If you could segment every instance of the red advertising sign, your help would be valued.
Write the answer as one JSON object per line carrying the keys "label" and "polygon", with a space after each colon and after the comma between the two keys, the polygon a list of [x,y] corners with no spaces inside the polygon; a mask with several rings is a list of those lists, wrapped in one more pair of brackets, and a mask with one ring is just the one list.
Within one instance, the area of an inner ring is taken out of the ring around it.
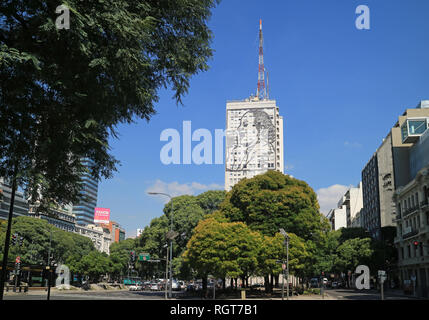
{"label": "red advertising sign", "polygon": [[95,208],[94,223],[109,224],[110,218],[110,209],[106,208]]}

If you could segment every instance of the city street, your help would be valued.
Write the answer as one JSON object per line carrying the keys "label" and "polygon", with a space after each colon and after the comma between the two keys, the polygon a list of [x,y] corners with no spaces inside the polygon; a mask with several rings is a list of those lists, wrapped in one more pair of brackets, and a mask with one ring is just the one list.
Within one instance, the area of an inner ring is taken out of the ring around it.
{"label": "city street", "polygon": [[[381,300],[380,293],[375,290],[362,290],[362,291],[350,289],[328,289],[325,293],[335,300]],[[386,292],[385,295],[385,300],[411,300],[415,299],[414,297],[401,295],[396,293]]]}
{"label": "city street", "polygon": [[[51,300],[165,300],[164,292],[158,292],[140,291],[140,292],[124,290],[113,291],[61,292],[55,291],[51,292]],[[345,289],[327,289],[323,298],[319,295],[303,295],[290,297],[290,300],[306,300],[308,301],[315,300],[380,300],[380,293],[374,290],[364,291]],[[44,291],[35,291],[27,293],[9,293],[5,294],[5,300],[46,300],[48,294]],[[385,296],[385,300],[413,300],[413,297],[401,295],[397,293],[388,292]],[[173,299],[180,299],[201,300],[197,297],[185,298],[182,292],[173,292]],[[270,298],[265,300],[281,300],[281,298]]]}
{"label": "city street", "polygon": [[[52,291],[50,297],[51,300],[164,300],[165,296],[164,292],[150,292],[148,291],[140,292],[124,290],[119,290],[117,291],[92,291],[64,292]],[[4,300],[47,300],[47,293],[44,291],[34,291],[36,292],[22,293],[9,293],[5,294]],[[173,297],[177,296],[177,292],[173,292]]]}

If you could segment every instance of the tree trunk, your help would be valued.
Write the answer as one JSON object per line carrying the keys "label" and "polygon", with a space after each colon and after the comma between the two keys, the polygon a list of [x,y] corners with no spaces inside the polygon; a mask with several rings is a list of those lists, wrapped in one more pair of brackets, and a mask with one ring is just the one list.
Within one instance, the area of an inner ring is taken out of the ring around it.
{"label": "tree trunk", "polygon": [[7,267],[7,263],[10,244],[11,227],[12,223],[14,203],[15,199],[15,194],[17,187],[17,183],[16,178],[17,174],[16,170],[16,165],[15,165],[12,183],[12,190],[10,204],[8,220],[5,242],[3,257],[1,277],[0,278],[0,301],[4,300],[3,299],[5,280],[6,282]]}
{"label": "tree trunk", "polygon": [[206,297],[207,293],[207,276],[204,276],[202,280],[202,296],[205,297]]}

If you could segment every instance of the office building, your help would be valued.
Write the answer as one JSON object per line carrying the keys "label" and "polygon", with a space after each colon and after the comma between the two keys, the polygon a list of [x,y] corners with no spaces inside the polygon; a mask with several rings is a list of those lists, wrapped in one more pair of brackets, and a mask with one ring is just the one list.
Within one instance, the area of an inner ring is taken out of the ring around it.
{"label": "office building", "polygon": [[[12,189],[11,188],[11,184],[4,179],[5,178],[0,178],[0,219],[7,220],[9,216],[10,205]],[[28,216],[29,207],[28,203],[23,193],[19,191],[15,191],[15,197],[13,211],[13,217],[22,216]]]}
{"label": "office building", "polygon": [[416,294],[421,297],[429,298],[429,129],[429,116],[409,120],[403,126],[403,140],[409,139],[411,131],[415,134],[411,142],[414,142],[409,154],[409,166],[410,180],[406,185],[398,187],[394,196],[397,212],[397,236],[395,239],[395,244],[398,250],[398,264],[400,272],[401,283],[404,290],[412,291],[416,288]]}
{"label": "office building", "polygon": [[362,183],[360,182],[358,186],[349,188],[339,201],[338,207],[344,207],[346,212],[346,222],[347,228],[353,227],[353,225],[358,226],[360,225],[355,219],[359,219],[361,210],[362,210],[363,206]]}
{"label": "office building", "polygon": [[75,232],[83,236],[87,237],[91,239],[96,249],[101,252],[104,252],[109,255],[110,253],[110,246],[112,242],[111,238],[111,234],[108,228],[102,226],[91,224],[87,224],[89,225],[83,226],[76,225]]}
{"label": "office building", "polygon": [[47,212],[38,212],[37,205],[30,205],[29,212],[29,216],[40,219],[46,220],[50,224],[62,230],[69,232],[75,232],[75,216],[72,211],[72,206],[56,206]]}
{"label": "office building", "polygon": [[396,204],[393,198],[396,189],[407,184],[411,180],[412,172],[416,168],[422,164],[417,164],[412,167],[410,165],[410,153],[414,144],[424,132],[427,125],[427,117],[429,117],[429,105],[428,101],[421,101],[417,107],[413,109],[408,109],[398,118],[398,122],[395,124],[365,167],[362,172],[363,204],[363,209],[361,213],[361,218],[362,226],[369,231],[373,238],[380,239],[381,235],[381,228],[396,225]]}
{"label": "office building", "polygon": [[245,178],[251,178],[257,175],[262,174],[270,170],[277,170],[284,173],[283,117],[280,116],[279,109],[275,100],[269,100],[268,91],[265,85],[265,70],[263,58],[263,46],[262,21],[260,21],[259,38],[259,68],[257,94],[245,100],[233,101],[228,101],[226,105],[226,135],[225,158],[225,190],[229,191],[236,183]]}
{"label": "office building", "polygon": [[328,214],[327,217],[329,221],[331,226],[331,230],[335,231],[339,230],[343,228],[347,228],[347,219],[346,210],[345,206],[341,206],[340,208],[331,209]]}
{"label": "office building", "polygon": [[98,182],[92,177],[90,173],[91,161],[88,159],[82,159],[82,163],[89,171],[83,173],[81,179],[82,188],[80,192],[80,199],[78,203],[73,205],[73,212],[76,217],[76,224],[82,226],[94,223],[94,214],[97,204],[98,186]]}
{"label": "office building", "polygon": [[121,227],[118,223],[114,221],[110,221],[109,224],[99,224],[99,225],[108,230],[109,230],[111,238],[111,242],[114,243],[114,242],[117,243],[121,241],[125,240],[125,229]]}

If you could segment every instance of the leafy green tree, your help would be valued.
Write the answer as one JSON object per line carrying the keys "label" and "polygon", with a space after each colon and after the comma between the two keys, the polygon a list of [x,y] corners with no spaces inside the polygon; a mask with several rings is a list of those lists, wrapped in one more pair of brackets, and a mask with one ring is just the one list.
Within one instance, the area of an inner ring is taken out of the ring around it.
{"label": "leafy green tree", "polygon": [[196,196],[197,201],[199,205],[203,210],[206,215],[210,214],[219,209],[220,205],[225,199],[226,195],[226,191],[214,190],[212,191],[208,191]]}
{"label": "leafy green tree", "polygon": [[353,271],[358,265],[362,264],[366,265],[368,264],[373,253],[373,249],[371,247],[371,238],[353,238],[346,241],[339,246],[336,251],[337,255],[335,262],[336,268],[346,273],[349,271]]}
{"label": "leafy green tree", "polygon": [[[115,243],[110,244],[110,259],[111,265],[110,265],[112,276],[118,280],[121,274],[127,274],[129,264],[130,260],[130,255],[131,251],[136,251],[136,247],[137,247],[135,239],[128,239]],[[135,252],[137,256],[140,252]]]}
{"label": "leafy green tree", "polygon": [[258,265],[258,255],[261,235],[256,232],[251,231],[245,224],[240,222],[230,223],[218,222],[213,218],[209,218],[201,221],[195,229],[194,233],[187,245],[186,250],[183,255],[184,258],[203,280],[203,289],[206,290],[206,279],[209,274],[219,278],[223,278],[227,277],[234,278],[242,277],[244,279],[250,275],[255,273]]}
{"label": "leafy green tree", "polygon": [[305,182],[293,178],[276,171],[268,171],[267,173],[253,177],[252,179],[244,179],[234,186],[232,190],[228,193],[226,199],[221,206],[221,211],[226,217],[232,221],[240,221],[244,222],[252,229],[258,231],[267,236],[273,236],[282,228],[289,232],[293,233],[306,240],[310,238],[312,233],[322,232],[326,226],[322,221],[316,194]]}
{"label": "leafy green tree", "polygon": [[[151,221],[150,225],[144,229],[138,240],[138,246],[145,252],[149,252],[154,259],[165,259],[166,255],[166,251],[165,244],[169,245],[169,241],[166,236],[171,227],[171,217],[173,220],[173,230],[178,234],[173,243],[173,260],[174,274],[184,278],[191,278],[192,271],[187,263],[181,257],[192,234],[194,229],[201,220],[218,209],[225,196],[225,191],[209,191],[196,196],[185,195],[174,198],[164,206],[164,215]],[[165,264],[161,263],[156,266],[152,264],[141,264],[138,269],[146,275],[148,275],[155,272],[159,274],[165,271]],[[173,202],[173,213],[171,216],[171,201]]]}
{"label": "leafy green tree", "polygon": [[[67,1],[71,23],[70,29],[58,29],[55,24],[57,3],[50,1],[39,1],[9,0],[0,2],[0,129],[0,175],[11,181],[12,189],[22,186],[34,202],[40,200],[40,210],[46,209],[50,203],[63,204],[77,202],[81,185],[81,174],[87,170],[95,179],[110,178],[116,169],[117,161],[110,152],[109,137],[117,137],[116,126],[121,123],[130,123],[137,119],[149,120],[155,112],[154,105],[158,100],[157,90],[171,85],[177,103],[188,92],[190,78],[195,74],[208,69],[207,61],[213,55],[210,46],[212,35],[206,24],[217,1],[213,0],[149,1],[137,0]],[[11,224],[9,221],[5,241],[5,247],[9,246]],[[83,157],[92,160],[88,171],[81,163]],[[4,278],[0,283],[0,300],[3,296]],[[5,251],[4,268],[9,253]]]}
{"label": "leafy green tree", "polygon": [[105,253],[101,253],[97,251],[94,251],[84,256],[78,263],[77,267],[80,271],[79,273],[85,276],[88,276],[90,282],[97,282],[100,280],[101,276],[105,275],[111,271],[108,257]]}
{"label": "leafy green tree", "polygon": [[43,196],[42,200],[64,202],[76,199],[79,189],[76,185],[80,178],[80,158],[84,156],[93,160],[92,175],[109,177],[116,162],[109,152],[108,135],[116,136],[115,128],[118,123],[131,123],[135,118],[148,119],[155,113],[154,103],[158,101],[158,90],[167,86],[172,86],[175,98],[179,103],[188,90],[190,78],[195,74],[208,69],[207,61],[213,55],[210,46],[212,35],[206,24],[217,1],[209,0],[185,0],[178,2],[151,2],[139,0],[108,0],[99,2],[74,0],[67,1],[67,6],[70,10],[71,29],[57,29],[55,24],[57,3],[46,1],[31,2],[20,0],[12,0],[0,3],[0,98],[2,105],[0,112],[0,176],[11,178],[19,177],[19,183],[38,183],[40,187],[31,189],[33,197],[37,198],[40,192]]}
{"label": "leafy green tree", "polygon": [[[93,243],[89,238],[76,234],[64,231],[48,224],[48,222],[42,219],[37,219],[30,217],[17,217],[13,222],[12,229],[12,233],[16,233],[23,238],[21,246],[16,245],[10,247],[8,262],[13,263],[15,257],[19,255],[23,264],[38,265],[42,265],[47,264],[49,247],[54,260],[68,265],[73,259],[78,261],[84,256],[95,250]],[[3,222],[0,226],[0,241],[4,241],[6,225]],[[4,247],[0,248],[3,252]]]}
{"label": "leafy green tree", "polygon": [[371,238],[371,237],[368,231],[363,228],[341,228],[340,231],[340,235],[339,239],[338,239],[340,243],[344,243],[346,240],[358,238],[362,239],[367,238]]}
{"label": "leafy green tree", "polygon": [[383,270],[387,271],[390,276],[391,272],[397,270],[398,254],[398,250],[395,245],[394,240],[396,236],[396,227],[382,227],[381,230],[381,240],[373,240],[372,244],[373,252],[369,265],[371,271],[376,275],[378,270]]}

